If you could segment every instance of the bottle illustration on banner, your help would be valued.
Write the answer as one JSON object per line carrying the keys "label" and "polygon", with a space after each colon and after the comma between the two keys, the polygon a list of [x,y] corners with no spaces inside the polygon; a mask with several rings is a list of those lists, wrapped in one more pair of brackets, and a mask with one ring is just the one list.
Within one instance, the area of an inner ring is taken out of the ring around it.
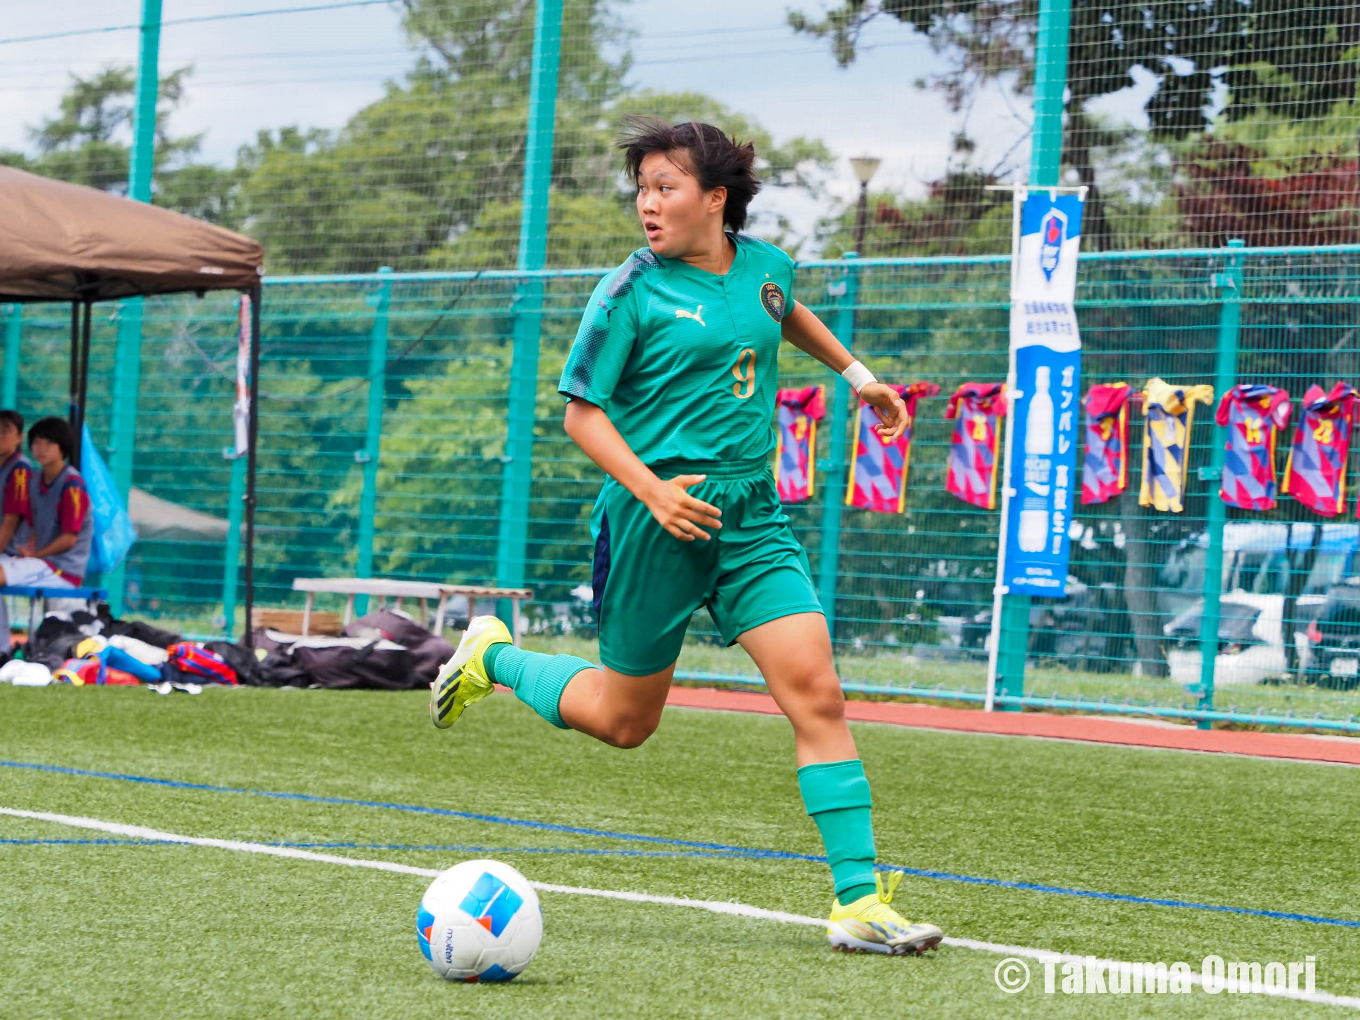
{"label": "bottle illustration on banner", "polygon": [[1047,497],[1050,491],[1050,477],[1054,447],[1054,403],[1050,392],[1051,371],[1049,366],[1041,365],[1036,368],[1033,393],[1030,399],[1025,420],[1024,451],[1025,457],[1024,472],[1025,484],[1019,521],[1018,545],[1023,552],[1040,552],[1046,547],[1048,527]]}
{"label": "bottle illustration on banner", "polygon": [[1051,457],[1054,449],[1054,404],[1050,393],[1051,371],[1049,366],[1041,365],[1036,369],[1034,394],[1030,402],[1026,419],[1024,450],[1026,455]]}

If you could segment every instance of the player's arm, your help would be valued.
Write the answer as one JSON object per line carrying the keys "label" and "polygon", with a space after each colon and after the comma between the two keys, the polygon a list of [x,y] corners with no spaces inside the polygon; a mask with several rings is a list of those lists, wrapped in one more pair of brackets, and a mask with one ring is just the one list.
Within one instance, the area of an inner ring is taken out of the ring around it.
{"label": "player's arm", "polygon": [[25,465],[19,464],[10,474],[0,505],[3,518],[0,522],[0,552],[8,547],[21,520],[30,517],[31,507],[28,494],[31,481],[31,473]]}
{"label": "player's arm", "polygon": [[[795,300],[781,322],[781,337],[840,375],[856,361],[851,354],[818,317],[802,304]],[[872,382],[863,386],[859,394],[864,401],[874,407],[883,424],[876,428],[886,440],[896,439],[907,427],[907,415],[905,403],[895,391],[881,382]]]}
{"label": "player's arm", "polygon": [[20,518],[17,513],[6,513],[0,521],[0,550],[7,548],[14,535],[18,525]]}
{"label": "player's arm", "polygon": [[78,535],[64,532],[47,545],[34,551],[28,555],[41,559],[58,555],[71,549],[76,543]]}
{"label": "player's arm", "polygon": [[720,528],[720,510],[686,493],[686,488],[705,480],[703,475],[685,475],[663,481],[639,459],[602,409],[586,399],[572,398],[567,405],[563,426],[569,437],[603,470],[617,481],[648,508],[658,522],[673,536],[683,541],[712,538],[700,525],[715,529]]}

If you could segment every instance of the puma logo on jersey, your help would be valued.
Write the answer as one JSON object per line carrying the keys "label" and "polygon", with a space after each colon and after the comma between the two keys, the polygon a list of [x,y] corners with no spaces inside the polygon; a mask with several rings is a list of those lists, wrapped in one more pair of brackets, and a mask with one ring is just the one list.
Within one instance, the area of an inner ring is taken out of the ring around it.
{"label": "puma logo on jersey", "polygon": [[675,314],[676,318],[687,318],[698,322],[701,326],[706,328],[706,324],[701,317],[703,306],[699,305],[694,312],[683,309],[676,309]]}

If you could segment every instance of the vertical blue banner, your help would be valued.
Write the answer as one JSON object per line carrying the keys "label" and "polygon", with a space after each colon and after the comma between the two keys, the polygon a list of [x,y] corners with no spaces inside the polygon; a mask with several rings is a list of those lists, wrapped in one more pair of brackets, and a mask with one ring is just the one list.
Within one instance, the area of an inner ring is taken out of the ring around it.
{"label": "vertical blue banner", "polygon": [[1080,418],[1080,338],[1074,310],[1075,288],[1083,202],[1081,195],[1056,195],[1034,190],[1024,200],[1011,296],[1010,343],[1015,388],[1010,411],[1013,416],[1007,510],[1007,532],[1002,581],[1012,593],[1053,597],[1065,595],[1070,548],[1068,535],[1079,481],[1076,471],[1078,426]]}

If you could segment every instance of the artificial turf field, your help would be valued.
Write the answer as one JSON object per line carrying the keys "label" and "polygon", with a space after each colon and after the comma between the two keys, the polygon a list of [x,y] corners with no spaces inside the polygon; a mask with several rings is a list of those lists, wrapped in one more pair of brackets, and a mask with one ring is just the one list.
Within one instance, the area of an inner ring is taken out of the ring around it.
{"label": "artificial turf field", "polygon": [[[436,978],[417,949],[413,915],[429,878],[213,847],[133,841],[127,836],[0,814],[0,1018],[366,1018],[861,1017],[1334,1017],[1356,1012],[1347,1006],[1242,995],[1047,995],[1037,980],[1013,997],[995,987],[998,954],[950,945],[919,959],[836,955],[816,928],[663,904],[542,891],[545,942],[524,976],[506,985],[450,985]],[[830,898],[826,866],[796,857],[822,851],[798,798],[789,728],[781,718],[670,709],[652,741],[626,753],[547,726],[510,696],[497,694],[444,733],[428,725],[424,695],[244,689],[162,697],[138,689],[0,689],[0,808],[76,816],[197,837],[310,846],[315,852],[439,869],[478,855],[506,860],[536,882],[746,904],[801,915],[824,915]],[[946,876],[908,876],[894,904],[960,938],[1129,961],[1292,961],[1315,955],[1319,991],[1360,997],[1360,771],[1343,767],[864,726],[854,729],[874,789],[879,860]],[[1315,917],[1297,920],[1021,889],[962,880],[967,877]]]}

